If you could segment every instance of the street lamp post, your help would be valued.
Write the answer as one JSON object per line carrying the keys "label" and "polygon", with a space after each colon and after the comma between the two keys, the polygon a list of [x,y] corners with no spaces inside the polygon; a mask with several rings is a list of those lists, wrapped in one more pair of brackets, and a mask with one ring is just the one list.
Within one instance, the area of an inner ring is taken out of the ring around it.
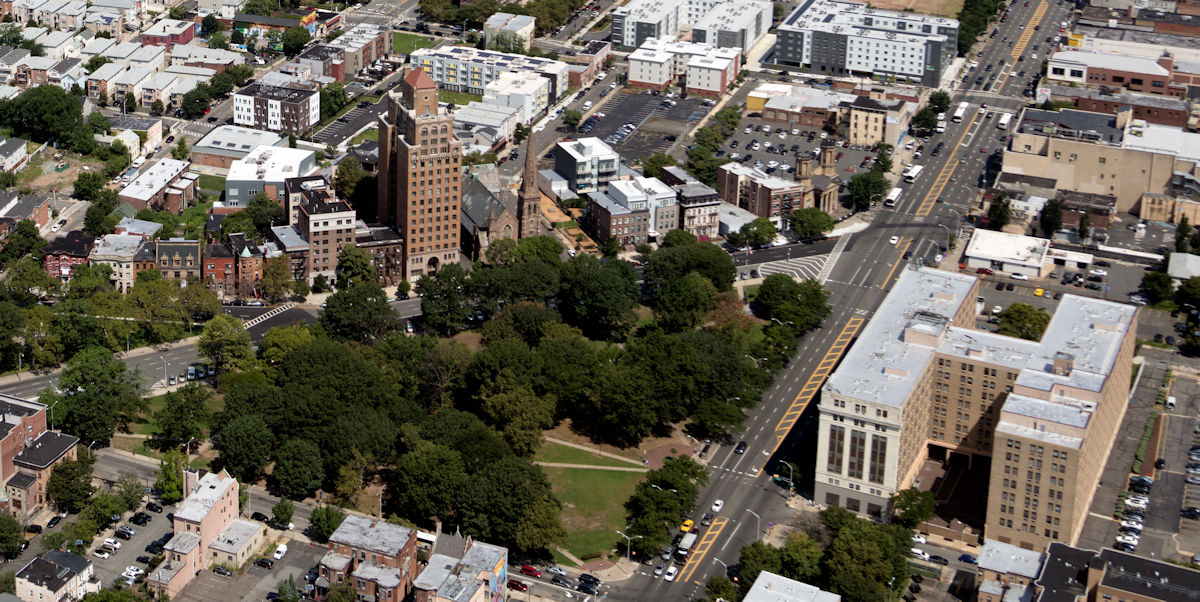
{"label": "street lamp post", "polygon": [[789,494],[794,490],[794,474],[793,467],[791,463],[787,461],[781,461],[780,463],[785,466],[789,468],[789,476],[788,480],[789,488]]}
{"label": "street lamp post", "polygon": [[749,509],[745,510],[750,513],[756,517],[756,538],[761,535],[761,518],[759,514]]}
{"label": "street lamp post", "polygon": [[[623,537],[626,541],[626,555],[627,565],[631,564],[631,541],[635,539],[641,539],[644,537],[639,535],[635,536],[631,536],[627,535],[620,530],[616,530],[617,533]],[[630,529],[627,525],[626,530]]]}

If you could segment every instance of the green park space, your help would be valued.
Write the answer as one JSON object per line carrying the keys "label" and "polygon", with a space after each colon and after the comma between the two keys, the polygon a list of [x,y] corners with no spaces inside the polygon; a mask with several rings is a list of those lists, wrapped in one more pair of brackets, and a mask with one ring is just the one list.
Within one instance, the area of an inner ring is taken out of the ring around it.
{"label": "green park space", "polygon": [[542,446],[535,455],[536,462],[563,464],[576,464],[626,468],[637,466],[633,463],[599,455],[593,452],[569,446],[547,441]]}
{"label": "green park space", "polygon": [[439,101],[456,105],[457,106],[464,106],[473,101],[482,101],[482,96],[464,92],[445,90],[438,90],[438,97]]}
{"label": "green park space", "polygon": [[430,38],[414,34],[399,32],[393,32],[393,48],[394,52],[403,53],[408,54],[415,50],[422,48],[427,48],[436,46],[438,42]]}
{"label": "green park space", "polygon": [[606,555],[612,549],[617,536],[615,532],[625,526],[625,513],[624,504],[633,493],[637,484],[643,477],[642,473],[585,469],[542,467],[555,495],[563,503],[562,522],[567,534],[562,543],[563,547],[573,555],[584,560]]}
{"label": "green park space", "polygon": [[219,176],[203,174],[198,177],[198,182],[201,189],[221,192],[225,191],[226,179]]}

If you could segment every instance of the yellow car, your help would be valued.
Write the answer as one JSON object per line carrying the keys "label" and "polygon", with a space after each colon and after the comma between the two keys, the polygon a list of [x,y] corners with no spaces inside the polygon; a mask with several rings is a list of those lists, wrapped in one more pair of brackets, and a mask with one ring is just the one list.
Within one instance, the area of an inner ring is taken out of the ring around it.
{"label": "yellow car", "polygon": [[1040,288],[1036,288],[1034,292],[1034,295],[1038,297],[1042,297],[1045,293],[1044,289]]}
{"label": "yellow car", "polygon": [[681,532],[687,533],[692,529],[694,525],[694,521],[692,519],[688,519],[683,522],[681,528]]}

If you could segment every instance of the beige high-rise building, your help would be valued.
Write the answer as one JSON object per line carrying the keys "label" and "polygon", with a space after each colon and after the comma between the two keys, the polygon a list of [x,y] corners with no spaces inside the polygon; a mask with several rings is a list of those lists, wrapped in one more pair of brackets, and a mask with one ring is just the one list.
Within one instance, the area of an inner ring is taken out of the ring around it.
{"label": "beige high-rise building", "polygon": [[889,497],[911,487],[928,489],[935,483],[919,481],[931,464],[987,471],[988,490],[971,493],[986,504],[985,537],[1039,551],[1054,540],[1074,545],[1127,405],[1136,328],[1136,306],[1065,294],[1039,342],[1019,339],[977,329],[979,282],[974,276],[925,268],[907,268],[822,390],[815,481],[816,503],[840,506],[881,520],[890,516]]}
{"label": "beige high-rise building", "polygon": [[462,144],[453,133],[453,119],[446,110],[439,108],[437,85],[422,69],[415,68],[404,77],[400,94],[389,93],[387,114],[379,118],[378,221],[385,225],[398,228],[404,238],[404,278],[413,283],[422,275],[434,272],[443,264],[459,261],[459,248]]}

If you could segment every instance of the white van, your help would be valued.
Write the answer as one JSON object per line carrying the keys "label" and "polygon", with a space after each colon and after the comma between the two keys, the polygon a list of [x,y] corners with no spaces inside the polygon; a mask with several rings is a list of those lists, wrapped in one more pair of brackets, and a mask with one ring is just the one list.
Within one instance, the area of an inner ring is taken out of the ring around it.
{"label": "white van", "polygon": [[146,160],[144,156],[140,156],[132,162],[132,168],[140,168],[140,166],[144,164]]}
{"label": "white van", "polygon": [[593,101],[587,101],[583,104],[583,108],[585,111],[590,109],[593,105]]}
{"label": "white van", "polygon": [[287,544],[280,544],[272,555],[275,560],[281,560],[288,550]]}
{"label": "white van", "polygon": [[1171,410],[1175,409],[1177,401],[1175,396],[1169,396],[1166,401],[1165,405],[1166,409]]}

